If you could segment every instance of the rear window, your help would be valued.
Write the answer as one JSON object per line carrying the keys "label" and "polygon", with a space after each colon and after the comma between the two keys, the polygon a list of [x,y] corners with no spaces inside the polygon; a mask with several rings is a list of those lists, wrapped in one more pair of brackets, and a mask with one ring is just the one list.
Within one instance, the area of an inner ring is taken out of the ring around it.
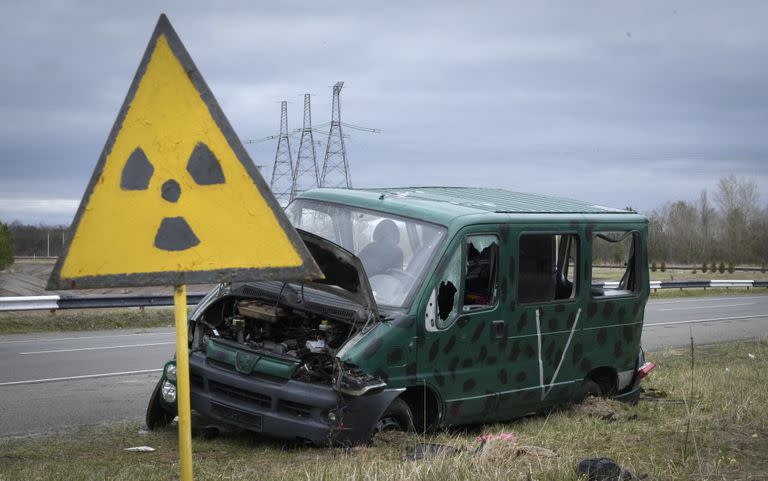
{"label": "rear window", "polygon": [[638,233],[633,231],[599,231],[594,233],[592,240],[592,297],[619,296],[628,296],[637,293],[639,288],[636,250],[637,252]]}

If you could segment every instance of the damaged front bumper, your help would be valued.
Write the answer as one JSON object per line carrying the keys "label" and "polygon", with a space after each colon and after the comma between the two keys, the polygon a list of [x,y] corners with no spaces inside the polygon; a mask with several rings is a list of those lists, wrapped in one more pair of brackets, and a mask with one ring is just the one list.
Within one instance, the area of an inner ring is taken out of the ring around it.
{"label": "damaged front bumper", "polygon": [[357,396],[342,394],[329,385],[315,384],[290,379],[286,380],[251,374],[245,375],[224,364],[209,362],[204,353],[192,352],[189,359],[190,371],[190,394],[193,428],[198,429],[213,429],[228,431],[243,429],[286,440],[307,441],[317,445],[358,444],[369,440],[377,421],[392,401],[401,393],[404,389],[379,389]]}

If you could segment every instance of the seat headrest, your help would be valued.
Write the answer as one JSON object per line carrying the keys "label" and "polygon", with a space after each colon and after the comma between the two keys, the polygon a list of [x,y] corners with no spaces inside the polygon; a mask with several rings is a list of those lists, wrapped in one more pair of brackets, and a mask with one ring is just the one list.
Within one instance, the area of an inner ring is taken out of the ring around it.
{"label": "seat headrest", "polygon": [[373,240],[376,242],[381,242],[395,244],[399,244],[400,232],[393,220],[385,219],[378,223],[373,233]]}

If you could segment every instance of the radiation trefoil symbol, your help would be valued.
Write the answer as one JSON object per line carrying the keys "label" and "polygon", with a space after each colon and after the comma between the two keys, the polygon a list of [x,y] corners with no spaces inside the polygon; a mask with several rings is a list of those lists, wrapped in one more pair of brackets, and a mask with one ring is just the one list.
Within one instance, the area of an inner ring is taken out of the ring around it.
{"label": "radiation trefoil symbol", "polygon": [[[220,283],[261,279],[304,279],[323,276],[319,269],[245,150],[197,68],[165,16],[161,16],[94,170],[72,224],[72,233],[49,279],[48,289],[62,289]],[[235,224],[239,235],[230,235]]]}
{"label": "radiation trefoil symbol", "polygon": [[[183,216],[163,218],[157,230],[154,240],[154,246],[159,249],[167,251],[182,251],[197,246],[201,242],[192,228]],[[195,147],[186,165],[186,169],[196,184],[202,186],[225,184],[225,178],[220,163],[209,147],[200,141]],[[137,147],[128,158],[122,170],[120,188],[126,191],[138,191],[147,190],[154,172],[154,167],[141,147]],[[170,203],[178,203],[182,193],[180,184],[176,179],[172,178],[165,181],[162,185],[160,195],[162,199]]]}

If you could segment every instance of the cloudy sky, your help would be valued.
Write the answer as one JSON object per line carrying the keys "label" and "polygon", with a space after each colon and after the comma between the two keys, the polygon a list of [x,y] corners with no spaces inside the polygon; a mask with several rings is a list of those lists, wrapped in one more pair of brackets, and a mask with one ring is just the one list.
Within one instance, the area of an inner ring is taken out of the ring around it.
{"label": "cloudy sky", "polygon": [[[70,223],[160,13],[165,11],[242,141],[262,138],[278,132],[280,100],[288,100],[290,128],[300,128],[303,92],[312,93],[314,122],[329,121],[332,83],[346,81],[342,95],[343,121],[381,129],[381,135],[350,131],[348,145],[354,186],[461,185],[492,186],[572,197],[606,205],[651,210],[667,200],[694,199],[702,188],[713,190],[719,177],[732,173],[757,180],[764,204],[768,199],[768,4],[762,1],[728,2],[681,1],[603,2],[426,2],[83,2],[79,1],[4,1],[0,7],[0,221]],[[275,142],[247,145],[253,161],[271,171]]]}

